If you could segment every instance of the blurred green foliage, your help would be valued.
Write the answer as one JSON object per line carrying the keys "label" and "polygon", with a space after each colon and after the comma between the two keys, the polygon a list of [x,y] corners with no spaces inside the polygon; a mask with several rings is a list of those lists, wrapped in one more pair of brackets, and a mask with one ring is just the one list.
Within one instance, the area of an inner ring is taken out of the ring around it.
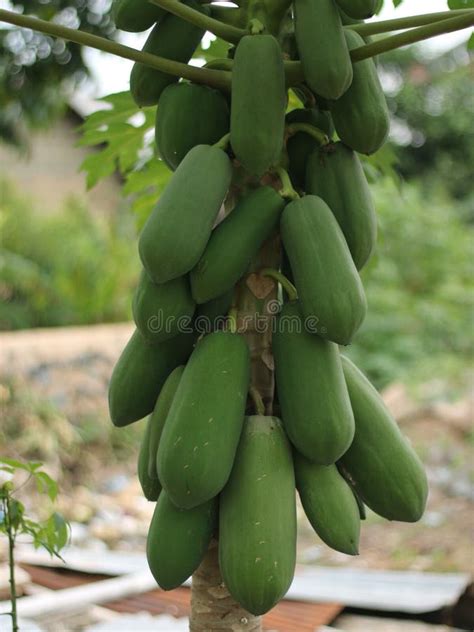
{"label": "blurred green foliage", "polygon": [[0,188],[0,330],[32,327],[95,323],[126,320],[130,315],[130,293],[138,271],[138,257],[134,245],[136,236],[132,218],[125,212],[106,219],[95,217],[80,201],[73,199],[67,202],[60,213],[50,215],[41,208],[41,202],[35,203],[19,194],[10,183],[2,181]]}
{"label": "blurred green foliage", "polygon": [[442,378],[460,382],[470,364],[473,350],[472,330],[473,304],[473,228],[464,222],[458,203],[454,202],[434,185],[429,196],[418,186],[405,184],[399,190],[392,180],[387,178],[372,186],[379,222],[379,234],[376,254],[362,274],[369,305],[368,316],[347,353],[369,374],[378,387],[383,387],[395,379],[407,383]]}

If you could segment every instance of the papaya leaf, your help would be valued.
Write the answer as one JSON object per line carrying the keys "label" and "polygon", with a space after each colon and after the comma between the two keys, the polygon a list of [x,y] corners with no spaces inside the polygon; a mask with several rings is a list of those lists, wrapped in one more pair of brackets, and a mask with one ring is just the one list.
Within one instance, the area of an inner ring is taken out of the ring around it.
{"label": "papaya leaf", "polygon": [[35,475],[36,484],[39,493],[46,493],[50,499],[50,500],[54,501],[56,499],[58,491],[58,485],[47,473],[43,472],[37,472]]}
{"label": "papaya leaf", "polygon": [[126,177],[126,181],[123,190],[124,194],[132,196],[132,210],[135,215],[137,229],[140,231],[171,176],[171,173],[163,161],[153,158],[140,169],[129,172]]}

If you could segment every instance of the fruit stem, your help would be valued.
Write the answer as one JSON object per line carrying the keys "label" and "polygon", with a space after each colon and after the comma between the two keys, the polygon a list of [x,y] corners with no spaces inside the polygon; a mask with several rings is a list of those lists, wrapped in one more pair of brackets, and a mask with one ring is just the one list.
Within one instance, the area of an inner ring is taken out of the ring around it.
{"label": "fruit stem", "polygon": [[357,62],[407,45],[412,44],[440,35],[464,29],[474,25],[474,11],[427,25],[412,29],[390,37],[384,38],[361,47],[351,50],[351,57],[353,62]]}
{"label": "fruit stem", "polygon": [[238,315],[238,310],[235,308],[231,308],[228,314],[228,328],[230,332],[234,334],[237,333],[238,325],[237,321]]}
{"label": "fruit stem", "polygon": [[190,7],[176,0],[150,0],[152,4],[164,9],[188,22],[211,32],[218,37],[224,40],[234,44],[238,43],[243,36],[247,34],[245,30],[222,22]]}
{"label": "fruit stem", "polygon": [[280,283],[283,288],[286,292],[290,301],[298,300],[298,293],[296,288],[293,284],[287,277],[277,270],[272,268],[265,268],[260,271],[260,275],[271,278]]}
{"label": "fruit stem", "polygon": [[265,406],[262,398],[259,392],[256,387],[250,385],[249,393],[254,403],[256,411],[258,415],[265,415]]}
{"label": "fruit stem", "polygon": [[276,171],[281,180],[282,184],[282,189],[278,192],[284,198],[293,199],[298,199],[299,195],[298,194],[293,187],[288,172],[282,167],[280,166],[276,168]]}
{"label": "fruit stem", "polygon": [[210,70],[174,61],[132,48],[83,31],[70,28],[34,17],[23,15],[0,8],[0,22],[4,22],[43,33],[79,44],[110,53],[123,58],[138,62],[155,69],[178,77],[182,77],[197,83],[202,84],[222,90],[230,90],[231,78],[230,73],[219,70]]}
{"label": "fruit stem", "polygon": [[350,25],[344,27],[355,31],[363,36],[379,34],[389,32],[417,27],[434,23],[472,12],[472,9],[459,9],[457,10],[445,11],[405,17],[396,19]]}
{"label": "fruit stem", "polygon": [[221,149],[225,152],[230,142],[230,133],[226,133],[216,144],[215,142],[214,147]]}
{"label": "fruit stem", "polygon": [[322,130],[312,125],[305,123],[295,123],[287,126],[286,130],[289,136],[291,136],[299,132],[304,132],[311,136],[321,145],[325,145],[329,144],[330,140],[326,133]]}

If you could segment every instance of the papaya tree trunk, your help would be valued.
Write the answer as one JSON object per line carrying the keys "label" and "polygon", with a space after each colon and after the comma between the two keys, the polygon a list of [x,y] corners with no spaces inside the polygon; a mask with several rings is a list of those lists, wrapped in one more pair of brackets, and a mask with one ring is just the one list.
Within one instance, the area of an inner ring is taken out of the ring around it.
{"label": "papaya tree trunk", "polygon": [[190,632],[222,632],[226,631],[239,632],[261,632],[261,617],[257,617],[247,612],[233,599],[222,580],[218,560],[218,549],[217,542],[213,541],[205,558],[194,574],[192,580]]}

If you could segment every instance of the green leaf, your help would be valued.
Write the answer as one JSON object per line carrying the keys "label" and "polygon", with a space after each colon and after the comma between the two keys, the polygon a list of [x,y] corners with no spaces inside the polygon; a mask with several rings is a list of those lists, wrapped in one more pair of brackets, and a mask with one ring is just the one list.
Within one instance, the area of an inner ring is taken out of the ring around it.
{"label": "green leaf", "polygon": [[9,504],[9,510],[6,519],[11,527],[16,530],[21,526],[22,521],[24,513],[24,505],[19,501],[15,499],[11,498]]}
{"label": "green leaf", "polygon": [[0,458],[0,463],[3,463],[10,467],[15,469],[19,469],[27,471],[30,471],[29,463],[27,462],[22,462],[14,459],[6,458]]}
{"label": "green leaf", "polygon": [[53,502],[56,498],[58,493],[58,486],[56,482],[45,472],[37,472],[34,474],[35,478],[37,487],[39,493],[46,493]]}
{"label": "green leaf", "polygon": [[133,195],[132,204],[132,209],[136,218],[137,229],[140,230],[148,217],[171,176],[171,173],[163,161],[154,158],[144,165],[142,169],[136,170],[131,172],[127,175],[126,182],[124,186],[124,193],[128,195]]}
{"label": "green leaf", "polygon": [[470,36],[467,42],[467,46],[468,50],[474,50],[474,31]]}

